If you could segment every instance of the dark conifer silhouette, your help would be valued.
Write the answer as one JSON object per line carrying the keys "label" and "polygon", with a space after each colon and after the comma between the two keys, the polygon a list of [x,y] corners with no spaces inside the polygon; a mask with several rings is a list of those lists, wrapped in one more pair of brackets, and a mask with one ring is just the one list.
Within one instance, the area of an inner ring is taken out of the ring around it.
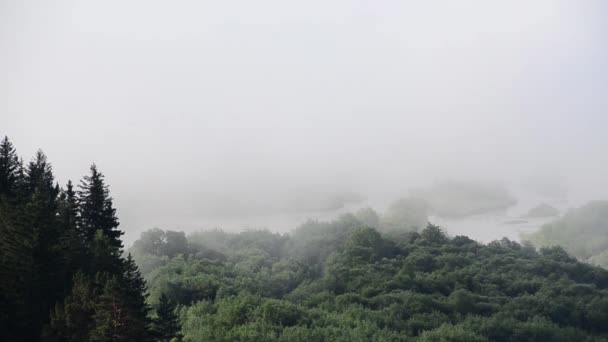
{"label": "dark conifer silhouette", "polygon": [[6,136],[5,136],[0,143],[0,194],[9,197],[14,196],[17,189],[21,168],[21,164],[17,155],[15,147],[13,145]]}
{"label": "dark conifer silhouette", "polygon": [[180,338],[180,327],[177,314],[175,312],[176,307],[174,303],[168,299],[168,297],[163,293],[160,297],[156,312],[157,316],[154,321],[153,327],[154,334],[159,341],[163,342],[167,342],[176,337]]}
{"label": "dark conifer silhouette", "polygon": [[[93,164],[90,175],[84,177],[77,193],[70,181],[63,190],[55,182],[51,165],[42,151],[38,151],[32,160],[24,167],[10,141],[5,137],[0,143],[0,341],[7,341],[103,341],[146,341],[150,335],[145,283],[131,257],[123,260],[121,234],[115,209],[103,176]],[[113,320],[118,313],[121,320]]]}
{"label": "dark conifer silhouette", "polygon": [[110,245],[118,249],[122,249],[122,243],[120,238],[123,233],[118,229],[119,223],[116,214],[116,210],[113,206],[112,199],[109,194],[109,188],[105,183],[103,174],[98,171],[94,163],[90,168],[90,175],[85,175],[79,186],[78,196],[80,212],[80,220],[85,237],[85,242],[91,245],[95,239],[96,233],[100,229],[104,236],[108,237]]}

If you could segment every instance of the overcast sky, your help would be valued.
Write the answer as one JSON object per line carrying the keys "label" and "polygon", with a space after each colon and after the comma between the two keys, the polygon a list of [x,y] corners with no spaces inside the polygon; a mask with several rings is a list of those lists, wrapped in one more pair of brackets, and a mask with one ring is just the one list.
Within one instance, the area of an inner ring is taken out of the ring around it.
{"label": "overcast sky", "polygon": [[117,203],[124,228],[130,234],[155,225],[180,224],[184,218],[243,214],[250,205],[272,211],[278,201],[302,192],[356,191],[371,196],[394,196],[413,186],[444,178],[481,178],[517,182],[530,177],[558,179],[593,198],[608,196],[608,1],[422,1],[382,0],[234,1],[0,0],[0,134],[9,135],[26,161],[40,147],[50,158],[59,182],[79,179],[94,161],[105,174]]}

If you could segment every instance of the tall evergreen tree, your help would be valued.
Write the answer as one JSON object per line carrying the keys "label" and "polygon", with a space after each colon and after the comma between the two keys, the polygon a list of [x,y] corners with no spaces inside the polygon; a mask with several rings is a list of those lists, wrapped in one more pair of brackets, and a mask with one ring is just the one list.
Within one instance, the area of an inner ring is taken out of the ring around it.
{"label": "tall evergreen tree", "polygon": [[58,193],[59,189],[54,184],[54,178],[51,165],[48,161],[46,155],[40,150],[38,150],[33,159],[27,166],[25,176],[25,188],[28,195],[41,194],[47,195],[54,198]]}
{"label": "tall evergreen tree", "polygon": [[[87,255],[83,241],[84,237],[79,224],[79,214],[78,201],[71,180],[67,184],[66,189],[61,192],[59,202],[58,219],[63,230],[60,242],[60,246],[64,271],[63,279],[65,279],[65,284],[70,284],[75,274],[86,266],[83,262]],[[67,285],[65,289],[68,292],[70,289]]]}
{"label": "tall evergreen tree", "polygon": [[54,178],[51,165],[42,151],[38,151],[33,159],[28,165],[25,172],[24,185],[26,200],[23,228],[31,246],[33,266],[24,276],[28,280],[24,283],[29,294],[28,303],[31,316],[31,331],[39,336],[42,326],[48,318],[49,311],[62,296],[64,284],[63,273],[59,244],[60,238],[63,233],[57,218],[59,186],[54,184]]}
{"label": "tall evergreen tree", "polygon": [[63,303],[57,304],[51,313],[50,322],[43,332],[42,340],[46,342],[73,342],[88,341],[90,332],[94,327],[94,322],[93,318],[97,296],[96,290],[88,276],[78,271],[74,277],[73,286],[71,292],[65,299]]}
{"label": "tall evergreen tree", "polygon": [[91,252],[92,258],[89,264],[88,270],[93,274],[100,271],[110,272],[112,274],[117,274],[121,272],[122,262],[120,256],[122,252],[122,243],[120,239],[123,232],[118,229],[119,224],[116,214],[116,210],[113,206],[112,199],[109,194],[109,187],[105,184],[103,174],[98,171],[96,166],[92,165],[90,169],[90,174],[84,177],[79,187],[78,196],[79,216],[80,230],[83,235],[85,247]]}
{"label": "tall evergreen tree", "polygon": [[[29,327],[28,325],[31,320],[29,307],[29,283],[34,265],[33,253],[34,247],[24,224],[25,220],[22,219],[23,211],[19,206],[9,204],[5,200],[0,200],[0,321],[0,340],[27,341]],[[22,336],[22,332],[26,332],[25,336]]]}
{"label": "tall evergreen tree", "polygon": [[[103,290],[95,307],[94,322],[95,326],[90,335],[90,340],[102,342],[111,341],[149,341],[149,326],[147,316],[147,307],[145,303],[145,283],[132,259],[130,257],[125,264],[125,273],[121,276],[110,276],[105,280]],[[101,278],[105,277],[101,274]]]}
{"label": "tall evergreen tree", "polygon": [[5,136],[0,143],[0,195],[10,196],[15,195],[20,174],[21,164],[17,155],[15,147],[13,145],[6,136]]}
{"label": "tall evergreen tree", "polygon": [[103,174],[97,170],[97,166],[93,164],[90,168],[90,175],[85,176],[79,187],[78,196],[80,211],[80,218],[83,231],[85,234],[86,242],[90,243],[94,240],[97,230],[101,230],[110,240],[112,245],[119,249],[123,247],[120,238],[123,232],[117,229],[119,224],[116,214],[116,210],[113,206],[112,199],[109,194],[109,188],[105,183]]}
{"label": "tall evergreen tree", "polygon": [[130,253],[129,253],[124,262],[123,280],[125,291],[125,295],[127,296],[129,306],[137,323],[133,328],[140,331],[141,335],[145,336],[150,324],[148,317],[149,312],[149,308],[146,302],[147,292],[147,288],[146,283]]}
{"label": "tall evergreen tree", "polygon": [[20,179],[22,166],[16,153],[16,149],[6,136],[0,143],[0,340],[4,337],[12,337],[10,333],[18,330],[18,326],[23,325],[23,319],[26,312],[22,300],[24,296],[19,275],[24,273],[27,266],[28,247],[24,239],[18,238],[18,234],[22,231],[16,227],[18,220],[17,206],[14,200]]}
{"label": "tall evergreen tree", "polygon": [[124,300],[123,292],[118,279],[114,276],[107,280],[95,308],[94,321],[94,327],[91,332],[90,341],[106,342],[111,341],[129,341],[127,336],[129,331],[129,321],[128,308]]}
{"label": "tall evergreen tree", "polygon": [[155,337],[161,342],[168,342],[175,337],[180,338],[180,327],[177,315],[175,311],[176,307],[174,303],[168,299],[168,297],[163,293],[159,299],[159,303],[156,310],[157,316],[154,321],[154,325],[153,329]]}
{"label": "tall evergreen tree", "polygon": [[49,310],[61,296],[63,285],[58,247],[58,243],[61,233],[57,218],[57,202],[58,186],[53,184],[54,180],[51,166],[40,150],[24,171],[16,163],[17,157],[5,138],[4,151],[13,166],[3,171],[7,191],[5,195],[12,196],[10,200],[0,200],[0,246],[2,250],[2,268],[0,285],[4,297],[3,301],[11,310],[7,318],[10,323],[6,325],[12,333],[11,339],[30,341],[38,339],[42,325],[47,320]]}
{"label": "tall evergreen tree", "polygon": [[59,212],[61,223],[64,227],[78,231],[79,229],[78,225],[79,217],[78,199],[71,180],[67,182],[66,189],[61,191],[60,198],[60,207]]}

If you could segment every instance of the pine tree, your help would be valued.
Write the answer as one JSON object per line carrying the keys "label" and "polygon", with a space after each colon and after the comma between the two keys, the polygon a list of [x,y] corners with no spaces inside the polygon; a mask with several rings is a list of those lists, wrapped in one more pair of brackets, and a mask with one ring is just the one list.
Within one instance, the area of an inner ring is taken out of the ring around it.
{"label": "pine tree", "polygon": [[0,266],[0,337],[8,336],[11,329],[12,318],[15,312],[17,295],[12,284],[14,280],[13,273],[9,264],[9,252],[7,244],[7,236],[10,226],[8,215],[11,211],[6,198],[11,194],[12,185],[15,181],[18,158],[14,147],[6,135],[0,144]]}
{"label": "pine tree", "polygon": [[29,195],[39,194],[43,194],[51,196],[54,195],[56,196],[58,192],[58,188],[54,184],[54,177],[52,173],[52,166],[48,161],[46,155],[40,150],[38,150],[32,161],[27,165],[25,179],[25,189]]}
{"label": "pine tree", "polygon": [[6,136],[0,143],[0,195],[9,196],[13,196],[15,195],[20,174],[21,164],[17,155],[16,150],[13,145]]}
{"label": "pine tree", "polygon": [[63,225],[74,229],[78,229],[79,211],[78,204],[78,200],[71,181],[67,181],[66,190],[61,192],[61,208],[60,213],[62,220]]}
{"label": "pine tree", "polygon": [[[103,176],[93,164],[90,174],[81,182],[78,198],[80,230],[84,237],[85,244],[91,257],[90,272],[96,275],[102,294],[95,310],[95,327],[91,334],[91,340],[121,340],[140,341],[147,340],[149,325],[147,316],[148,308],[145,302],[146,296],[146,285],[138,269],[130,255],[126,260],[121,258],[122,250],[122,243],[119,237],[124,233],[117,229],[119,225],[109,192],[109,187],[105,185]],[[124,330],[125,326],[129,326],[128,330]]]}
{"label": "pine tree", "polygon": [[156,310],[157,316],[154,321],[154,335],[162,342],[168,342],[175,338],[181,338],[180,333],[180,327],[177,316],[175,312],[176,307],[174,303],[168,299],[168,297],[163,293],[159,299],[159,303]]}
{"label": "pine tree", "polygon": [[88,257],[83,243],[84,235],[81,230],[79,224],[79,212],[77,198],[71,180],[67,184],[66,189],[61,192],[59,200],[58,219],[63,231],[60,240],[60,247],[64,272],[63,278],[65,279],[65,291],[69,293],[69,285],[77,272],[85,267],[83,260]]}
{"label": "pine tree", "polygon": [[107,235],[103,234],[103,230],[97,230],[93,241],[87,252],[89,256],[87,262],[89,263],[84,267],[90,274],[95,275],[98,273],[107,273],[113,275],[121,275],[124,265],[124,261],[121,257],[122,251],[112,244],[112,240]]}
{"label": "pine tree", "polygon": [[[108,277],[104,274],[100,275],[99,278],[106,278],[99,300],[95,307],[94,322],[94,328],[91,332],[90,341],[149,341],[149,336],[147,320],[147,310],[145,302],[145,295],[141,292],[134,294],[136,289],[135,284],[139,284],[145,288],[145,285],[138,272],[126,271],[123,277],[113,276]],[[127,267],[126,270],[132,269],[131,267]],[[133,270],[138,270],[135,266]]]}
{"label": "pine tree", "polygon": [[65,299],[62,304],[57,304],[51,314],[50,322],[44,330],[42,340],[50,342],[60,341],[71,342],[88,341],[90,332],[94,327],[94,322],[93,318],[95,307],[95,301],[97,297],[96,290],[93,284],[87,276],[80,272],[74,275],[73,285],[71,292]]}
{"label": "pine tree", "polygon": [[74,278],[74,285],[70,294],[61,305],[57,305],[51,313],[51,319],[43,334],[43,340],[48,342],[65,341],[150,341],[148,314],[148,308],[145,302],[146,297],[145,293],[146,289],[145,282],[133,260],[130,256],[124,261],[123,273],[113,275],[107,272],[98,272],[95,281],[91,282],[83,273],[77,273]]}
{"label": "pine tree", "polygon": [[33,262],[32,267],[24,276],[26,280],[25,285],[29,295],[27,299],[31,316],[31,327],[29,331],[39,336],[42,326],[47,319],[50,310],[58,300],[62,299],[64,283],[59,243],[62,231],[57,217],[59,186],[54,184],[54,178],[51,165],[42,151],[38,151],[33,159],[28,165],[25,172],[24,185],[26,199],[24,220],[25,238],[31,246]]}
{"label": "pine tree", "polygon": [[118,280],[115,276],[110,278],[106,281],[101,294],[99,298],[99,302],[95,305],[94,326],[90,336],[90,341],[97,341],[101,342],[114,341],[129,341],[126,337],[129,328],[127,312],[127,307],[124,301],[120,285]]}
{"label": "pine tree", "polygon": [[23,328],[27,312],[23,299],[25,295],[20,275],[24,274],[29,267],[30,251],[25,239],[20,236],[23,231],[18,225],[21,212],[16,199],[23,174],[22,169],[22,164],[17,155],[15,148],[6,135],[0,143],[0,341],[5,337],[13,337],[13,333]]}
{"label": "pine tree", "polygon": [[93,164],[90,169],[91,173],[82,180],[78,194],[79,220],[79,228],[83,238],[85,248],[90,251],[91,259],[87,268],[92,276],[97,272],[108,272],[111,274],[118,274],[121,272],[122,262],[120,256],[122,252],[122,243],[119,237],[124,233],[118,229],[119,224],[116,214],[116,210],[113,206],[112,199],[109,194],[109,189],[104,181],[104,177]]}
{"label": "pine tree", "polygon": [[146,302],[147,292],[147,288],[146,283],[130,253],[129,253],[124,263],[123,279],[124,292],[130,311],[133,323],[131,327],[132,332],[141,337],[142,342],[148,338],[150,327],[150,321],[148,317],[149,313],[149,307]]}
{"label": "pine tree", "polygon": [[113,206],[112,199],[109,194],[109,187],[105,184],[103,174],[98,171],[94,163],[90,168],[90,175],[85,176],[79,187],[78,196],[82,229],[85,235],[85,241],[90,244],[94,240],[97,230],[101,230],[103,234],[109,238],[111,245],[121,250],[123,246],[120,238],[123,233],[118,229],[119,223],[116,214],[116,210]]}
{"label": "pine tree", "polygon": [[27,341],[29,327],[27,325],[31,322],[28,297],[29,291],[28,282],[34,266],[33,247],[25,226],[23,224],[23,210],[19,207],[0,200],[0,319],[0,340],[21,341]]}
{"label": "pine tree", "polygon": [[[2,268],[0,286],[3,296],[2,301],[10,310],[6,317],[9,324],[2,324],[13,332],[12,340],[34,340],[39,337],[41,328],[48,317],[49,310],[62,295],[63,282],[60,276],[62,272],[58,249],[59,238],[61,234],[56,216],[57,212],[57,202],[58,186],[53,184],[54,179],[51,166],[42,152],[40,150],[24,171],[21,167],[13,167],[11,172],[2,171],[4,175],[12,174],[4,179],[11,199],[0,200],[0,245],[2,252]],[[4,152],[9,150],[14,151],[5,155],[12,155],[9,159],[14,166],[17,159],[13,148],[9,148],[5,138],[4,145]]]}

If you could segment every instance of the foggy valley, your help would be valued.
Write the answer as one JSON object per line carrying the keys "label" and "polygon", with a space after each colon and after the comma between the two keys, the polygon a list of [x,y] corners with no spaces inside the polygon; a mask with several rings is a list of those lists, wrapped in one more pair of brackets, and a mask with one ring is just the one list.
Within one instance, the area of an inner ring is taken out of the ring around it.
{"label": "foggy valley", "polygon": [[608,341],[608,9],[608,3],[599,0],[579,1],[554,0],[495,2],[477,0],[420,2],[343,0],[295,3],[275,0],[218,2],[202,1],[0,1],[0,332],[3,341]]}

